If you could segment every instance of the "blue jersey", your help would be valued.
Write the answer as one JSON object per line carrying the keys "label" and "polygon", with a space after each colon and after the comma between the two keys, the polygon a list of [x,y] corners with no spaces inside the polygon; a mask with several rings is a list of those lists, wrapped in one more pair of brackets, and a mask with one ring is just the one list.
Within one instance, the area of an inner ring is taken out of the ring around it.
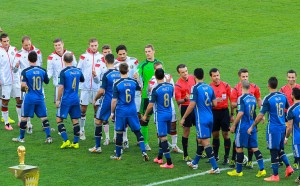
{"label": "blue jersey", "polygon": [[269,123],[267,127],[267,133],[274,133],[281,132],[279,133],[285,132],[286,125],[285,124],[285,115],[284,110],[289,108],[289,104],[286,97],[283,93],[277,92],[273,92],[269,94],[263,99],[263,101],[262,106],[260,112],[260,113],[265,114],[267,111],[269,114]]}
{"label": "blue jersey", "polygon": [[287,114],[287,120],[293,120],[293,130],[292,132],[293,144],[298,145],[300,144],[300,103],[298,102],[297,102],[288,109]]}
{"label": "blue jersey", "polygon": [[[239,122],[239,124],[236,132],[241,133],[247,133],[247,131],[250,127],[254,121],[255,119],[256,102],[256,98],[253,95],[249,94],[242,94],[238,99],[237,111],[239,112],[243,112],[243,115]],[[253,131],[254,134],[256,131],[256,127]]]}
{"label": "blue jersey", "polygon": [[42,100],[44,100],[43,87],[43,81],[46,85],[47,84],[49,83],[49,79],[46,70],[38,66],[30,66],[22,71],[21,76],[22,82],[24,82],[27,84],[28,88],[28,92],[25,94],[26,98],[27,101],[33,104]]}
{"label": "blue jersey", "polygon": [[62,102],[65,104],[74,105],[72,104],[77,104],[79,101],[78,90],[79,82],[84,82],[84,77],[80,69],[77,68],[72,66],[68,66],[62,70],[60,74],[60,78],[59,85],[61,85],[65,88],[64,89],[61,101]]}
{"label": "blue jersey", "polygon": [[172,109],[171,105],[172,99],[174,92],[174,88],[172,84],[168,83],[161,83],[156,86],[155,86],[152,91],[151,94],[149,101],[150,103],[154,103],[154,108],[153,108],[156,120],[157,121],[171,121],[172,119]]}
{"label": "blue jersey", "polygon": [[135,80],[131,78],[121,78],[121,79],[117,81],[114,85],[113,90],[113,98],[117,99],[116,111],[116,115],[120,116],[121,117],[130,117],[133,115],[135,116],[137,112],[134,97],[135,99],[135,94],[136,90],[141,90],[141,88],[136,80]]}
{"label": "blue jersey", "polygon": [[196,119],[196,125],[201,124],[209,124],[213,125],[212,103],[212,101],[216,99],[213,88],[205,83],[201,82],[192,87],[192,89],[190,97],[190,101],[192,102],[196,102],[196,107],[195,105],[194,111]]}
{"label": "blue jersey", "polygon": [[104,101],[108,101],[110,105],[110,103],[112,98],[113,90],[113,84],[118,80],[121,78],[120,72],[116,69],[108,69],[102,76],[101,80],[101,84],[100,88],[103,88],[105,91],[104,97]]}

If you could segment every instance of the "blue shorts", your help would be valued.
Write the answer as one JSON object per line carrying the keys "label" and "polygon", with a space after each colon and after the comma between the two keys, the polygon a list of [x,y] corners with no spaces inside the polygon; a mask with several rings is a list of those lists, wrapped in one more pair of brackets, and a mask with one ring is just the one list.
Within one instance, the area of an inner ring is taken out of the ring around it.
{"label": "blue shorts", "polygon": [[300,151],[299,153],[300,149],[300,145],[299,144],[295,144],[294,146],[293,144],[293,149],[294,157],[299,158],[300,156]]}
{"label": "blue shorts", "polygon": [[128,124],[132,131],[136,131],[140,130],[140,125],[139,120],[137,114],[133,115],[135,116],[129,117],[118,117],[118,116],[116,113],[115,120],[115,130],[118,131],[125,131],[125,129],[127,125]]}
{"label": "blue shorts", "polygon": [[239,133],[239,132],[235,134],[235,143],[237,148],[256,148],[258,147],[257,136],[257,132],[252,132],[250,136],[247,132],[245,133]]}
{"label": "blue shorts", "polygon": [[196,126],[197,138],[200,139],[204,139],[211,138],[212,130],[213,126],[213,122],[209,123],[197,123]]}
{"label": "blue shorts", "polygon": [[29,117],[33,118],[34,116],[34,112],[39,118],[46,117],[47,117],[47,113],[45,103],[44,101],[41,101],[37,104],[33,104],[27,103],[26,98],[25,98],[23,103],[21,107],[21,116],[24,117]]}
{"label": "blue shorts", "polygon": [[284,132],[282,133],[266,133],[267,144],[267,148],[271,150],[272,149],[274,149],[279,150],[284,149],[284,144],[285,134]]}
{"label": "blue shorts", "polygon": [[156,123],[157,133],[158,137],[162,137],[167,136],[168,133],[170,133],[171,125],[171,121],[157,121]]}
{"label": "blue shorts", "polygon": [[81,117],[81,112],[80,105],[79,103],[75,105],[68,105],[61,102],[61,104],[59,108],[57,108],[57,111],[56,116],[63,119],[66,119],[69,113],[71,119],[77,119]]}
{"label": "blue shorts", "polygon": [[104,121],[108,121],[109,118],[111,114],[111,103],[106,101],[103,101],[103,99],[101,99],[100,102],[98,109],[96,113],[96,119]]}

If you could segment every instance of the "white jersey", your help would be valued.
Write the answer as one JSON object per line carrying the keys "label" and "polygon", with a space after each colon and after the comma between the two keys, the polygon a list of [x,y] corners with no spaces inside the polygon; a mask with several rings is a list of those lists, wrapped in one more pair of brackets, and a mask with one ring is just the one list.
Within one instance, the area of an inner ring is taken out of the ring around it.
{"label": "white jersey", "polygon": [[[148,97],[150,96],[153,88],[158,85],[155,76],[151,76],[153,77],[149,80],[148,85],[147,92],[148,90]],[[172,122],[176,121],[176,113],[174,103],[172,98],[171,104],[172,112],[173,117],[172,115]],[[167,82],[168,79],[170,81],[168,82],[174,86],[174,81],[171,75],[169,74],[165,74],[164,81],[165,82]],[[174,94],[173,97],[174,99]]]}
{"label": "white jersey", "polygon": [[[17,64],[19,66],[18,70],[13,71],[16,73],[18,72],[20,76],[21,75],[21,71],[30,66],[28,59],[28,56],[29,52],[34,51],[37,53],[38,58],[36,64],[38,66],[42,66],[42,54],[40,50],[32,45],[30,51],[28,51],[22,48],[22,49],[18,51],[16,55],[13,63],[13,67],[16,67]],[[21,79],[17,79],[16,75],[15,82],[21,81],[19,80]]]}
{"label": "white jersey", "polygon": [[[105,72],[107,69],[106,65],[102,60],[103,56],[102,54],[98,52],[94,53],[90,52],[89,49],[79,57],[81,58],[79,59],[77,68],[81,69],[82,72],[84,76],[85,80],[84,82],[80,82],[79,87],[79,89],[84,90],[89,90],[98,91],[100,87],[100,78],[101,74]],[[92,71],[95,70],[96,74],[97,74],[95,78],[93,78]]]}
{"label": "white jersey", "polygon": [[13,61],[17,52],[17,48],[12,46],[10,46],[7,52],[3,47],[0,47],[0,76],[1,84],[4,85],[11,85],[16,82],[13,81],[15,80],[13,79],[18,78],[20,79],[19,73],[13,73]]}
{"label": "white jersey", "polygon": [[128,55],[125,61],[121,61],[117,58],[114,63],[114,67],[119,70],[119,65],[124,62],[126,62],[127,63],[129,67],[129,71],[128,76],[129,78],[133,78],[134,73],[138,72],[137,71],[138,64],[138,60],[137,59],[133,57],[128,57]]}
{"label": "white jersey", "polygon": [[53,77],[53,84],[54,86],[58,86],[58,80],[61,70],[65,68],[65,63],[64,65],[63,57],[65,53],[72,53],[73,55],[73,60],[72,65],[76,67],[77,65],[76,59],[74,55],[71,51],[64,50],[64,52],[62,56],[58,55],[55,51],[51,54],[48,56],[47,63],[47,71],[49,79],[52,77]]}

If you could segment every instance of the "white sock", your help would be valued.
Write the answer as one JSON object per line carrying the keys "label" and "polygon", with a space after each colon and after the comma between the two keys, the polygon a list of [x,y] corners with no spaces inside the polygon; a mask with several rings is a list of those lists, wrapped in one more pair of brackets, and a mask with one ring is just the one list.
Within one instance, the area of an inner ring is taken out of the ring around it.
{"label": "white sock", "polygon": [[110,139],[109,132],[109,124],[104,124],[106,125],[103,125],[104,130],[106,138],[106,139]]}
{"label": "white sock", "polygon": [[171,135],[172,143],[172,147],[175,147],[177,144],[177,134],[173,135]]}
{"label": "white sock", "polygon": [[21,108],[16,107],[16,111],[18,116],[18,121],[20,124],[21,120]]}
{"label": "white sock", "polygon": [[123,133],[123,142],[128,141],[127,132],[128,127],[126,127],[125,131]]}
{"label": "white sock", "polygon": [[86,117],[81,117],[80,122],[80,131],[83,132],[84,132],[85,123],[86,119]]}
{"label": "white sock", "polygon": [[32,128],[31,120],[29,116],[27,119],[27,127]]}
{"label": "white sock", "polygon": [[2,116],[4,120],[4,124],[10,123],[8,121],[8,111],[2,111]]}

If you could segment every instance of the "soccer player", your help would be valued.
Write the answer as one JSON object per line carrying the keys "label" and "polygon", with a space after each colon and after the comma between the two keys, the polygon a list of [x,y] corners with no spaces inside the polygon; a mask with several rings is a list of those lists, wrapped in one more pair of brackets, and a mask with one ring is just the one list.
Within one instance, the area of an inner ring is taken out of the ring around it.
{"label": "soccer player", "polygon": [[[111,112],[111,103],[112,99],[113,87],[114,82],[115,82],[121,78],[120,72],[114,68],[114,55],[112,54],[106,54],[105,59],[106,65],[108,70],[101,76],[101,86],[98,92],[95,96],[94,101],[95,104],[99,98],[101,98],[99,107],[96,113],[95,126],[95,141],[96,143],[94,147],[89,149],[90,152],[98,152],[96,153],[102,152],[101,148],[102,126],[103,125],[108,125],[108,120],[110,116]],[[110,144],[109,143],[109,136],[106,136],[106,145]]]}
{"label": "soccer player", "polygon": [[[157,129],[157,133],[159,140],[159,152],[157,157],[153,160],[155,163],[162,164],[160,167],[163,168],[173,168],[174,166],[171,159],[170,152],[168,148],[168,144],[167,135],[171,127],[172,115],[172,108],[171,104],[172,102],[172,98],[174,94],[174,86],[170,83],[164,81],[165,76],[164,71],[161,67],[155,70],[155,76],[157,83],[153,88],[151,92],[150,100],[142,120],[146,121],[149,112],[153,109],[154,113],[154,118],[156,125]],[[162,160],[163,154],[168,162],[163,164],[163,158]]]}
{"label": "soccer player", "polygon": [[190,98],[190,103],[181,119],[180,123],[183,125],[187,117],[189,116],[191,112],[195,112],[196,129],[197,139],[198,143],[196,155],[193,161],[188,161],[187,164],[190,167],[194,169],[198,169],[198,163],[201,157],[203,152],[202,147],[204,147],[208,158],[212,166],[212,169],[208,171],[211,174],[219,174],[220,170],[217,163],[215,158],[213,149],[210,144],[210,140],[212,132],[213,124],[213,120],[212,107],[217,105],[216,97],[212,88],[203,81],[204,77],[204,72],[202,68],[196,68],[194,71],[194,75],[196,83],[192,88]]}
{"label": "soccer player", "polygon": [[[279,91],[285,94],[290,105],[290,106],[294,104],[292,97],[292,90],[294,87],[299,88],[300,88],[300,84],[297,84],[296,82],[297,78],[297,74],[295,70],[289,70],[287,73],[287,79],[288,83],[282,87],[281,87]],[[294,158],[293,168],[297,170],[298,168],[299,170],[298,162],[296,161],[297,159],[298,158]],[[286,114],[286,109],[285,112]],[[286,121],[287,123],[287,120]]]}
{"label": "soccer player", "polygon": [[[22,37],[22,49],[18,51],[15,57],[13,66],[18,70],[18,73],[21,73],[21,71],[29,67],[30,66],[30,62],[28,60],[28,56],[29,52],[34,51],[37,53],[37,57],[36,66],[38,66],[42,67],[42,54],[40,50],[33,45],[32,46],[31,40],[29,36],[26,36]],[[28,117],[27,126],[27,132],[28,134],[32,134],[32,123],[31,125],[30,117]],[[19,81],[19,78],[15,78],[15,81]],[[21,118],[19,116],[19,125],[20,123]],[[21,112],[20,109],[17,109],[18,112]],[[22,94],[20,98],[22,102]]]}
{"label": "soccer player", "polygon": [[224,141],[224,152],[225,152],[223,164],[224,165],[228,164],[229,160],[229,154],[231,145],[231,141],[229,132],[230,128],[230,115],[228,107],[228,100],[230,103],[230,100],[231,88],[229,84],[225,82],[220,79],[220,73],[218,69],[216,68],[212,68],[209,72],[210,77],[212,81],[210,85],[214,90],[215,96],[216,94],[216,99],[218,103],[216,107],[213,107],[212,114],[213,112],[214,121],[212,133],[213,137],[213,143],[212,143],[215,156],[215,158],[218,162],[219,158],[218,153],[219,152],[220,140],[219,138],[220,134],[219,135],[220,127],[222,130],[222,134]]}
{"label": "soccer player", "polygon": [[[242,90],[241,81],[244,80],[248,80],[249,78],[249,73],[247,69],[243,68],[241,68],[238,72],[238,74],[240,81],[236,86],[232,89],[230,98],[231,102],[231,121],[233,121],[234,114],[234,110],[235,110],[237,106],[237,101],[239,96],[240,97],[242,94]],[[262,107],[261,106],[261,98],[260,89],[256,84],[252,83],[250,83],[249,93],[255,97],[257,102],[258,108]],[[233,143],[232,154],[232,158],[229,164],[231,165],[229,166],[233,168],[235,167],[236,153],[236,149],[234,141]],[[246,167],[252,169],[253,167],[252,159],[253,155],[253,152],[249,147],[248,152],[248,161],[246,165]],[[255,112],[254,119],[256,115],[256,113]]]}
{"label": "soccer player", "polygon": [[[299,152],[300,146],[300,125],[299,127],[300,119],[300,89],[294,87],[292,90],[292,96],[294,99],[294,105],[293,105],[288,109],[287,116],[287,120],[288,120],[287,124],[287,128],[285,138],[285,144],[287,144],[288,139],[291,133],[293,133],[292,137],[292,141],[294,156],[296,159],[298,164],[299,164],[300,156]],[[300,173],[299,175],[295,181],[296,183],[300,184]]]}
{"label": "soccer player", "polygon": [[[169,145],[172,149],[173,152],[179,153],[183,153],[183,152],[177,145],[177,125],[176,127],[177,121],[175,107],[172,99],[171,103],[172,113],[171,127],[169,131],[168,132],[171,136],[171,138],[172,144],[169,144]],[[151,94],[151,90],[152,92],[153,87],[157,85],[157,81],[155,76],[153,76],[149,81],[147,90],[149,97]],[[171,75],[165,73],[163,78],[164,82],[166,82],[171,83],[174,87],[174,81]],[[158,61],[153,64],[155,72],[157,69],[163,69],[163,67],[162,63]],[[150,111],[147,116],[148,117],[151,111]],[[148,119],[150,118],[146,118],[146,120]],[[147,148],[146,149],[147,151]]]}
{"label": "soccer player", "polygon": [[52,143],[52,139],[50,133],[50,126],[47,117],[46,107],[44,99],[43,87],[43,83],[48,84],[49,80],[46,70],[39,66],[37,66],[38,55],[35,51],[31,51],[28,55],[28,60],[30,64],[30,67],[24,69],[21,75],[22,79],[22,83],[21,88],[23,92],[26,92],[22,106],[22,116],[20,126],[20,137],[11,139],[16,142],[25,142],[24,137],[25,135],[25,131],[27,127],[27,123],[28,117],[34,118],[34,112],[42,121],[43,127],[46,134],[46,139],[45,143]]}
{"label": "soccer player", "polygon": [[54,103],[55,103],[57,99],[57,95],[58,87],[59,77],[61,70],[65,68],[65,64],[63,60],[63,56],[67,53],[71,53],[73,55],[73,59],[72,64],[75,68],[77,65],[77,63],[74,55],[72,52],[65,49],[64,48],[64,42],[59,38],[58,38],[53,41],[55,51],[48,56],[47,63],[47,72],[50,80],[52,76],[53,78],[53,84],[55,87]]}
{"label": "soccer player", "polygon": [[[60,80],[58,84],[59,85],[58,90],[56,105],[57,109],[56,120],[58,126],[58,130],[63,138],[63,143],[60,147],[61,149],[68,148],[72,148],[79,149],[79,143],[80,127],[78,121],[81,115],[80,108],[80,103],[78,94],[78,90],[79,82],[84,82],[84,77],[81,71],[77,68],[73,66],[72,62],[74,61],[72,53],[65,53],[63,57],[64,63],[65,68],[61,71],[59,76]],[[70,115],[72,121],[73,127],[74,139],[72,145],[66,132],[66,129],[63,122],[63,119],[66,119],[68,114]]]}
{"label": "soccer player", "polygon": [[[98,40],[92,37],[89,41],[89,47],[84,54],[81,55],[78,64],[77,68],[79,68],[82,72],[84,76],[85,80],[85,81],[79,84],[80,94],[81,115],[80,124],[80,137],[81,141],[86,139],[85,132],[86,113],[87,109],[89,103],[93,103],[93,101],[98,91],[100,86],[99,81],[100,83],[100,75],[106,71],[106,67],[105,63],[102,62],[102,59],[103,55],[102,54],[98,52]],[[99,103],[98,103],[94,105],[94,119],[98,107]]]}
{"label": "soccer player", "polygon": [[276,91],[278,83],[277,77],[270,77],[268,81],[268,88],[270,93],[264,97],[262,105],[260,112],[251,126],[248,130],[248,134],[250,134],[255,126],[262,120],[264,115],[268,112],[269,116],[269,121],[266,132],[267,142],[268,149],[270,150],[272,167],[273,171],[273,175],[263,180],[270,182],[278,182],[280,179],[278,173],[279,162],[279,158],[285,163],[286,167],[285,176],[287,177],[291,175],[294,171],[290,165],[287,157],[284,151],[283,152],[284,147],[285,133],[286,128],[285,121],[285,117],[284,110],[289,108],[289,104],[285,95],[281,93]]}
{"label": "soccer player", "polygon": [[243,148],[251,148],[255,155],[259,166],[259,170],[255,177],[261,177],[266,175],[266,172],[264,168],[263,158],[261,153],[258,148],[257,132],[256,129],[252,131],[248,134],[247,132],[254,120],[254,115],[256,108],[256,98],[249,93],[250,85],[249,80],[242,80],[241,84],[242,88],[242,95],[238,99],[238,113],[230,129],[231,133],[235,133],[235,141],[236,145],[237,157],[236,169],[226,173],[230,176],[243,176],[242,168],[244,156]]}
{"label": "soccer player", "polygon": [[1,44],[0,51],[0,76],[2,91],[1,100],[2,98],[2,116],[4,120],[5,128],[7,130],[14,130],[9,122],[8,111],[8,104],[9,102],[11,97],[15,98],[16,100],[16,109],[18,114],[20,114],[20,110],[22,102],[20,99],[21,93],[20,81],[15,81],[15,78],[21,79],[19,73],[14,73],[13,70],[13,59],[14,59],[17,52],[17,48],[13,46],[10,45],[10,42],[8,34],[4,33],[2,33],[0,37]]}
{"label": "soccer player", "polygon": [[[151,78],[153,78],[154,73],[153,64],[159,61],[159,60],[155,58],[154,53],[155,55],[155,51],[153,45],[149,44],[144,47],[145,51],[146,59],[140,63],[139,62],[138,69],[138,73],[141,78],[143,83],[142,96],[140,112],[141,115],[144,115],[145,112],[149,102],[148,93],[148,83]],[[148,132],[149,128],[148,126],[150,118],[152,112],[149,112],[149,114],[145,122],[141,121],[140,120],[141,127],[141,131],[144,137],[145,147],[146,145],[146,150],[151,150],[151,148],[149,145],[149,136],[148,138],[149,133]]]}
{"label": "soccer player", "polygon": [[[139,81],[138,73],[137,72],[137,68],[139,63],[137,59],[136,58],[127,56],[127,47],[124,45],[120,45],[116,47],[117,59],[116,59],[114,64],[115,68],[119,69],[119,65],[123,63],[125,63],[127,64],[129,69],[128,76],[130,78],[131,78],[135,79]],[[135,95],[136,94],[134,98],[135,103],[137,112],[137,115],[140,109],[141,101],[141,90],[139,90],[135,91]],[[127,129],[126,129],[123,134],[124,135],[123,138],[124,148],[129,148],[129,144],[127,134]],[[117,134],[114,134],[114,138],[115,140],[115,135]]]}
{"label": "soccer player", "polygon": [[[105,135],[105,140],[103,144],[104,145],[109,145],[110,141],[109,128],[109,122],[105,123],[103,123],[103,128]],[[105,62],[105,56],[108,54],[112,54],[112,51],[110,45],[106,45],[108,44],[102,46],[102,53],[103,57],[102,58],[102,62],[106,63]]]}
{"label": "soccer player", "polygon": [[126,129],[127,123],[131,129],[135,134],[141,150],[144,161],[149,161],[149,158],[146,152],[144,143],[144,139],[140,131],[140,126],[138,117],[136,107],[134,99],[136,90],[141,90],[141,88],[136,80],[128,77],[129,67],[127,63],[120,63],[119,70],[121,74],[121,79],[116,82],[113,87],[113,98],[111,104],[111,119],[115,120],[115,130],[117,134],[116,139],[116,151],[115,155],[109,157],[114,160],[121,160],[121,154],[123,138],[123,133]]}
{"label": "soccer player", "polygon": [[[184,64],[179,64],[176,69],[180,77],[179,78],[175,84],[175,99],[178,105],[179,105],[179,109],[181,114],[181,116],[183,116],[187,109],[190,103],[190,95],[192,87],[195,85],[195,80],[193,76],[188,74],[188,70],[186,65]],[[183,156],[183,160],[185,161],[189,161],[193,160],[188,156],[188,139],[190,132],[190,127],[191,127],[196,124],[195,123],[195,116],[194,112],[192,112],[185,118],[185,122],[182,124],[183,130],[182,138]],[[203,146],[202,148],[201,146],[202,150],[203,152]]]}

